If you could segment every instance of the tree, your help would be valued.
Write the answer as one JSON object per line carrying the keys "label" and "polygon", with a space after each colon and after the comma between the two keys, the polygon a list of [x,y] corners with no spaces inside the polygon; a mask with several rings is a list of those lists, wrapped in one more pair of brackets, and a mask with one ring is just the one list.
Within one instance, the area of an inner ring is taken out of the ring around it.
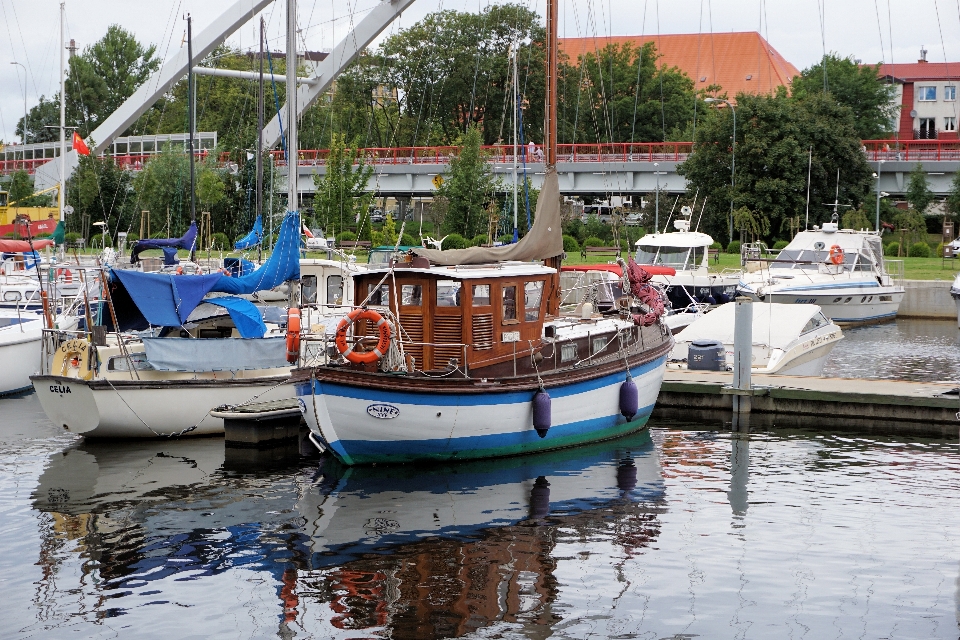
{"label": "tree", "polygon": [[314,175],[315,192],[314,207],[317,220],[327,235],[335,235],[355,223],[361,214],[366,213],[373,196],[366,188],[373,171],[373,167],[365,164],[364,158],[356,147],[348,148],[343,135],[337,134],[333,136],[324,176]]}
{"label": "tree", "polygon": [[934,196],[929,187],[927,176],[922,164],[918,163],[914,169],[909,173],[909,181],[906,193],[906,198],[909,203],[919,214],[923,215],[928,207],[934,200]]}
{"label": "tree", "polygon": [[80,231],[80,222],[85,215],[92,221],[103,221],[107,223],[107,233],[112,235],[117,231],[129,231],[134,223],[136,208],[136,198],[132,188],[132,175],[118,167],[111,159],[92,156],[81,156],[77,168],[68,182],[67,194],[69,204],[74,207],[75,213],[67,218],[68,227],[73,230]]}
{"label": "tree", "polygon": [[444,234],[456,233],[466,238],[471,238],[486,230],[487,215],[486,205],[494,194],[494,181],[490,167],[484,158],[480,155],[481,137],[482,133],[479,126],[471,126],[458,141],[459,151],[451,158],[448,176],[436,191],[435,195],[447,199],[448,205],[442,228]]}
{"label": "tree", "polygon": [[842,219],[842,228],[858,230],[865,229],[872,229],[874,224],[870,219],[868,213],[861,209],[850,210],[843,214]]}
{"label": "tree", "polygon": [[946,199],[946,209],[948,213],[956,216],[960,216],[960,172],[956,172],[951,183],[950,191]]}
{"label": "tree", "polygon": [[23,140],[29,139],[30,143],[52,142],[59,140],[59,93],[50,100],[46,100],[45,96],[40,96],[38,103],[28,111],[27,138],[24,138],[24,118],[22,117],[17,121],[16,133]]}
{"label": "tree", "polygon": [[740,232],[740,241],[745,242],[749,236],[749,242],[753,242],[760,238],[768,235],[770,231],[770,227],[769,220],[761,213],[756,213],[745,207],[741,207],[733,212],[733,220],[734,228]]}
{"label": "tree", "polygon": [[66,84],[68,124],[78,124],[81,136],[85,138],[143,84],[153,72],[159,68],[160,60],[154,57],[155,46],[143,47],[132,34],[118,25],[110,25],[103,38],[70,59]]}
{"label": "tree", "polygon": [[181,150],[169,145],[158,154],[149,160],[134,181],[134,188],[137,195],[139,208],[150,212],[151,230],[155,238],[166,232],[167,216],[169,211],[171,224],[170,232],[171,236],[178,236],[185,232],[189,224],[189,157]]}
{"label": "tree", "polygon": [[872,172],[861,150],[851,110],[822,95],[814,95],[800,99],[788,97],[783,89],[773,96],[737,95],[737,130],[735,187],[731,192],[730,177],[732,119],[729,108],[710,110],[699,121],[693,155],[677,169],[687,180],[691,195],[699,188],[701,197],[708,197],[702,227],[716,238],[727,239],[731,198],[735,208],[743,207],[764,213],[772,229],[783,229],[786,219],[806,209],[808,151],[812,150],[810,197],[810,224],[817,224],[830,219],[828,204],[834,201],[839,170],[839,202],[858,208],[870,195],[873,183]]}
{"label": "tree", "polygon": [[12,174],[9,186],[9,193],[8,198],[9,202],[16,202],[21,203],[32,195],[33,191],[33,180],[25,170],[21,169]]}
{"label": "tree", "polygon": [[855,133],[861,139],[876,139],[884,137],[895,129],[894,121],[899,109],[896,103],[896,86],[879,79],[879,65],[861,65],[852,57],[842,58],[834,53],[824,56],[821,62],[806,69],[792,83],[792,95],[799,98],[827,94],[839,104],[849,107],[855,116]]}
{"label": "tree", "polygon": [[586,137],[604,142],[654,141],[666,141],[671,133],[676,137],[692,119],[694,107],[694,85],[692,80],[676,67],[670,68],[657,62],[658,56],[654,43],[648,42],[638,48],[628,43],[608,45],[596,54],[588,52],[578,60],[583,79],[582,91],[585,95],[585,113]]}

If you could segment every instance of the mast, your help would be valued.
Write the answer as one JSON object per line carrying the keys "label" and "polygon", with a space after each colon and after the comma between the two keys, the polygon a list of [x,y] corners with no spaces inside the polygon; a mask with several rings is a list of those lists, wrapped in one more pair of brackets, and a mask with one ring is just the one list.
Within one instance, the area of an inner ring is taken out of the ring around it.
{"label": "mast", "polygon": [[296,0],[288,0],[287,7],[287,25],[286,40],[287,44],[286,63],[287,141],[286,147],[287,155],[288,190],[288,212],[298,211],[298,192],[297,188],[298,168],[298,155],[297,90],[297,65],[296,42],[297,28]]}
{"label": "mast", "polygon": [[[265,22],[261,16],[260,27],[259,84],[258,97],[258,134],[256,156],[256,189],[255,208],[257,217],[262,215],[263,156],[263,133],[262,135],[264,116],[264,81],[263,70],[264,38]],[[272,237],[272,215],[271,220],[270,231]]]}
{"label": "mast", "polygon": [[[65,204],[66,160],[65,119],[65,33],[64,29],[65,19],[65,2],[60,2],[60,41],[61,45],[60,56],[60,168],[60,182],[58,194],[59,222],[64,223],[65,217],[64,208]],[[26,120],[23,127],[26,132]]]}
{"label": "mast", "polygon": [[546,95],[544,136],[545,156],[545,168],[547,172],[555,168],[557,156],[557,133],[556,129],[557,117],[557,74],[558,38],[557,31],[558,13],[557,0],[547,0],[546,23]]}
{"label": "mast", "polygon": [[188,112],[189,146],[190,188],[190,210],[191,222],[195,224],[196,216],[195,196],[196,192],[195,181],[195,142],[194,138],[195,122],[195,98],[193,64],[192,45],[192,18],[188,12],[187,17],[188,75]]}
{"label": "mast", "polygon": [[517,117],[519,101],[518,98],[518,86],[517,59],[518,51],[515,45],[511,45],[512,68],[513,98],[512,128],[513,140],[513,201],[514,206],[513,217],[513,241],[515,244],[518,240],[518,150]]}

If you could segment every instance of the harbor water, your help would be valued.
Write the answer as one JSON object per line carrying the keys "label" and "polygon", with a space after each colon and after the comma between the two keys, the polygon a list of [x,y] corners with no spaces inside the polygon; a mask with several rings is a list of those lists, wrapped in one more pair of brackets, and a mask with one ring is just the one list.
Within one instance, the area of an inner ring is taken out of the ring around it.
{"label": "harbor water", "polygon": [[34,395],[0,400],[0,599],[4,603],[0,638],[449,638],[957,638],[960,612],[960,548],[954,543],[960,523],[960,463],[957,440],[879,437],[740,424],[734,432],[729,418],[693,424],[653,418],[649,430],[627,438],[570,451],[446,467],[342,468],[329,460],[227,449],[221,437],[97,445],[50,426]]}

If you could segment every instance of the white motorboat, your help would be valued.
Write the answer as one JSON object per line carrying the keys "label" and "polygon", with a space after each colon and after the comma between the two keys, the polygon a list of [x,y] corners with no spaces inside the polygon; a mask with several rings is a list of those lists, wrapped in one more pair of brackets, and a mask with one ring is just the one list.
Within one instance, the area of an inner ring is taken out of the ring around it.
{"label": "white motorboat", "polygon": [[875,232],[839,229],[836,222],[824,223],[822,229],[801,232],[772,260],[746,259],[746,268],[739,284],[739,293],[760,301],[788,304],[817,304],[824,314],[838,323],[853,324],[876,322],[893,319],[904,296],[902,261],[888,261],[884,259],[881,237]]}
{"label": "white motorboat", "polygon": [[635,259],[638,264],[653,275],[652,282],[664,286],[670,304],[674,311],[679,312],[696,305],[706,304],[711,305],[722,304],[733,300],[740,278],[740,271],[709,272],[709,250],[715,241],[709,235],[690,230],[690,219],[681,219],[674,222],[676,232],[647,234],[637,241]]}
{"label": "white motorboat", "polygon": [[[842,338],[841,329],[827,318],[817,305],[803,304],[753,303],[752,307],[753,315],[753,355],[752,370],[756,373],[788,375],[820,376],[831,351]],[[676,344],[670,355],[668,368],[688,368],[690,345],[708,349],[711,342],[722,346],[725,356],[718,369],[732,370],[734,362],[735,305],[723,305],[710,311],[675,335]]]}
{"label": "white motorboat", "polygon": [[[44,315],[42,310],[18,309],[0,309],[0,388],[0,395],[24,391],[31,387],[30,376],[39,372],[42,367],[42,354],[41,343],[44,325]],[[54,319],[56,326],[61,330],[73,330],[77,327],[76,304]]]}

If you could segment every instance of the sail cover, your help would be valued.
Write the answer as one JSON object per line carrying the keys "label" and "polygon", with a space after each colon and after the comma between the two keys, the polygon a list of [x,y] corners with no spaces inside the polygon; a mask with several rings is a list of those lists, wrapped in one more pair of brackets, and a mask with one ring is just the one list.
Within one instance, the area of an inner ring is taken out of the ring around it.
{"label": "sail cover", "polygon": [[298,212],[294,211],[286,214],[281,225],[277,241],[273,252],[260,268],[248,275],[234,278],[224,277],[213,287],[212,291],[228,293],[236,295],[251,294],[257,291],[271,289],[286,281],[299,279],[300,219]]}
{"label": "sail cover", "polygon": [[506,261],[525,261],[549,259],[563,254],[559,185],[556,170],[551,167],[545,176],[544,183],[538,199],[534,223],[527,235],[515,244],[489,248],[481,247],[445,251],[421,248],[411,249],[415,254],[427,258],[433,263],[439,265],[458,265],[481,264]]}
{"label": "sail cover", "polygon": [[142,251],[166,247],[175,247],[193,251],[198,233],[196,222],[193,221],[184,236],[179,238],[159,239],[142,239],[137,241],[134,245],[131,251],[131,264],[135,264],[139,259],[139,255]]}
{"label": "sail cover", "polygon": [[261,244],[263,237],[263,230],[262,219],[260,215],[258,215],[254,223],[252,230],[245,236],[235,243],[235,249],[242,250],[254,247]]}
{"label": "sail cover", "polygon": [[[23,253],[31,251],[31,243],[27,241],[0,239],[0,252],[9,253]],[[41,239],[32,241],[33,249],[38,249],[53,245],[53,240],[45,239]]]}

